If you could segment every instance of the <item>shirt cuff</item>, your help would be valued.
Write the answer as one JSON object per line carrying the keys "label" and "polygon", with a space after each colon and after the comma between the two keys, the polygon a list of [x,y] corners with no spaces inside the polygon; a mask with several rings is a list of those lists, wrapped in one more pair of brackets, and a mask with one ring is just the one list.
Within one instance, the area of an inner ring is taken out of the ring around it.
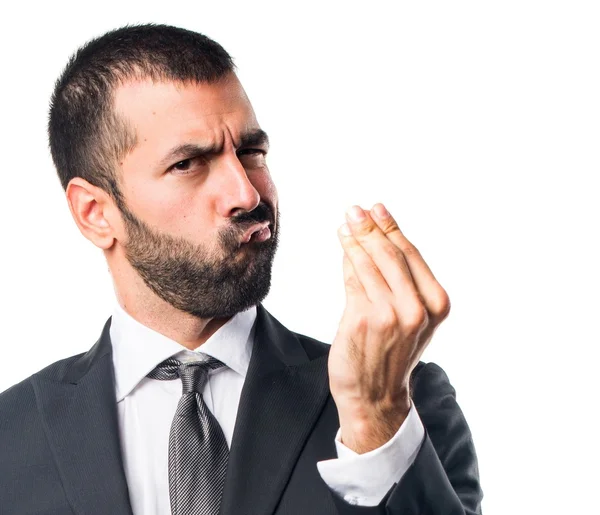
{"label": "shirt cuff", "polygon": [[411,407],[408,415],[395,435],[387,442],[383,446],[363,454],[358,454],[347,447],[340,441],[341,429],[336,433],[335,442],[338,458],[317,462],[317,468],[323,480],[332,490],[350,504],[364,506],[377,506],[395,483],[399,482],[415,459],[424,436],[424,427],[415,407],[411,400]]}

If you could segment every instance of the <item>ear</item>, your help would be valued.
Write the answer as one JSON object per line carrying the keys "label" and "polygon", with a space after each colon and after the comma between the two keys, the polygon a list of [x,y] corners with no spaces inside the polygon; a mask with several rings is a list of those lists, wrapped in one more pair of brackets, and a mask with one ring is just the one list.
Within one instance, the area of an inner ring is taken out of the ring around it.
{"label": "ear", "polygon": [[79,177],[75,177],[69,183],[66,190],[66,196],[70,211],[77,226],[82,234],[95,245],[104,250],[109,249],[114,243],[116,236],[114,224],[109,223],[115,220],[114,213],[117,208],[108,194],[100,188]]}

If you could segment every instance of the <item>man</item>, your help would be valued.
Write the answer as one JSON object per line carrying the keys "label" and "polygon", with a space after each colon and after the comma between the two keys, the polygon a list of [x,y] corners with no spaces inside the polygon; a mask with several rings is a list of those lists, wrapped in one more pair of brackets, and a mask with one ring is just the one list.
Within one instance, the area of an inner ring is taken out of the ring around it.
{"label": "man", "polygon": [[169,26],[143,25],[114,30],[86,44],[72,58],[55,86],[49,118],[50,149],[73,217],[82,234],[105,253],[118,302],[98,341],[88,352],[60,360],[0,394],[0,512],[4,514],[273,514],[480,514],[481,492],[475,451],[470,431],[443,369],[418,359],[450,308],[448,297],[412,244],[408,242],[381,203],[368,212],[354,205],[340,231],[347,304],[332,346],[286,329],[260,304],[268,293],[280,226],[277,194],[267,167],[268,137],[259,125],[229,56],[220,45],[200,34]]}

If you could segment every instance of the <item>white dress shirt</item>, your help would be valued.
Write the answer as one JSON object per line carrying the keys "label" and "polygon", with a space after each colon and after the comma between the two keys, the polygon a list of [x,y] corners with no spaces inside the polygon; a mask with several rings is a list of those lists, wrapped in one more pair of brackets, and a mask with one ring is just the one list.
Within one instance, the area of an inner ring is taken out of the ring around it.
{"label": "white dress shirt", "polygon": [[[116,303],[109,331],[113,348],[113,358],[120,438],[126,476],[134,515],[164,515],[170,513],[168,470],[168,445],[170,428],[182,391],[181,379],[157,380],[145,377],[160,362],[173,356],[181,361],[195,361],[210,355],[227,365],[211,373],[202,394],[207,406],[219,423],[230,448],[240,398],[252,351],[257,310],[256,306],[237,314],[221,327],[202,345],[193,351],[138,322]],[[377,505],[392,485],[399,480],[414,460],[424,434],[423,424],[412,404],[408,417],[394,437],[380,448],[358,455],[341,443],[339,429],[335,441],[338,458],[317,462],[318,471],[327,485],[350,503],[368,506]]]}

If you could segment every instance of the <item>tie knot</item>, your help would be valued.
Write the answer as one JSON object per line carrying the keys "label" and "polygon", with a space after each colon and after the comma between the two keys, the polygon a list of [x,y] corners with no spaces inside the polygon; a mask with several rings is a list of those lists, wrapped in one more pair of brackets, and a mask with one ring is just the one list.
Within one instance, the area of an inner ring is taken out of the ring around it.
{"label": "tie knot", "polygon": [[158,364],[151,372],[147,374],[147,377],[160,380],[171,380],[180,377],[182,382],[182,394],[193,392],[201,393],[207,381],[210,370],[213,370],[225,366],[222,362],[209,356],[206,360],[183,363],[174,358],[169,358]]}

